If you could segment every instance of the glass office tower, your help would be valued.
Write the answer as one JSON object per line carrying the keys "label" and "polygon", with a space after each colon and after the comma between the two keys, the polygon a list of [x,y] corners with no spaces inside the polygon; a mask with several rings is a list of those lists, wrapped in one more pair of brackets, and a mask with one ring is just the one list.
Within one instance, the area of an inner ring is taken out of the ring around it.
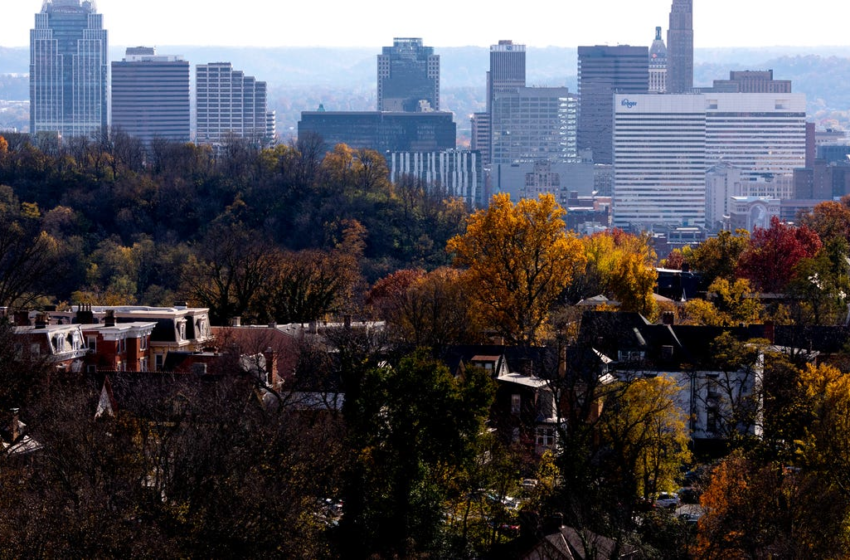
{"label": "glass office tower", "polygon": [[107,100],[108,50],[107,31],[103,29],[103,16],[97,13],[94,2],[75,0],[45,0],[40,13],[35,14],[35,28],[31,30],[30,92],[31,104],[30,130],[34,135],[43,132],[57,133],[64,137],[88,135],[107,126]]}

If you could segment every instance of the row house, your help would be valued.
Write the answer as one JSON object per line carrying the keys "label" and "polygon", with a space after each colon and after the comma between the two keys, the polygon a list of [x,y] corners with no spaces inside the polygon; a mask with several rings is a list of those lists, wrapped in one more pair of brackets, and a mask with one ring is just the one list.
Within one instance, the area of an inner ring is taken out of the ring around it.
{"label": "row house", "polygon": [[44,312],[24,312],[14,315],[18,335],[27,337],[30,353],[49,354],[58,368],[79,371],[84,367],[88,370],[135,371],[163,371],[169,353],[195,353],[208,349],[213,341],[207,308],[190,308],[183,304],[177,304],[173,307],[120,306],[108,307],[81,305],[65,310],[50,309]]}

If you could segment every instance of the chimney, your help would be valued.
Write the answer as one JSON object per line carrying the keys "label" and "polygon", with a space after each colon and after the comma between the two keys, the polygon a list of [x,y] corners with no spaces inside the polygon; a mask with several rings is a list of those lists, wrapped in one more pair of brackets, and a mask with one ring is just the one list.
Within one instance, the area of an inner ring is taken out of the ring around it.
{"label": "chimney", "polygon": [[43,329],[47,327],[50,323],[50,316],[45,313],[39,313],[36,318],[35,327],[37,329]]}
{"label": "chimney", "polygon": [[671,326],[675,324],[675,313],[671,311],[667,311],[662,313],[662,324]]}
{"label": "chimney", "polygon": [[544,534],[548,535],[559,531],[563,526],[563,514],[559,513],[553,513],[547,520],[544,529]]}
{"label": "chimney", "polygon": [[14,408],[10,410],[12,415],[9,430],[11,441],[10,443],[14,444],[19,439],[21,435],[20,431],[19,410],[18,408]]}
{"label": "chimney", "polygon": [[241,327],[241,317],[233,317],[230,322],[230,326],[233,327]]}
{"label": "chimney", "polygon": [[91,324],[96,324],[96,322],[92,308],[91,304],[80,304],[77,309],[75,322],[78,324],[82,324],[86,325]]}
{"label": "chimney", "polygon": [[350,314],[346,314],[345,316],[344,314],[344,325],[345,329],[350,329],[352,324],[352,317]]}
{"label": "chimney", "polygon": [[317,334],[318,332],[318,323],[315,321],[311,321],[309,324],[309,332],[312,334]]}
{"label": "chimney", "polygon": [[106,315],[104,321],[104,325],[107,327],[115,327],[116,324],[115,311],[111,309],[106,311]]}
{"label": "chimney", "polygon": [[185,310],[189,307],[187,302],[177,302],[175,303],[174,304],[174,308],[178,310]]}
{"label": "chimney", "polygon": [[14,312],[14,322],[15,326],[20,327],[27,327],[32,326],[29,317],[29,311],[24,310]]}
{"label": "chimney", "polygon": [[271,322],[268,324],[268,328],[271,329],[277,329],[277,323],[275,322]]}
{"label": "chimney", "polygon": [[775,325],[773,321],[766,321],[764,325],[764,336],[771,344],[775,344]]}
{"label": "chimney", "polygon": [[681,266],[681,272],[684,273],[689,273],[690,271],[690,267],[689,263],[685,262],[683,262]]}
{"label": "chimney", "polygon": [[270,347],[268,347],[263,354],[266,362],[267,376],[267,383],[273,388],[277,386],[279,382],[278,371],[278,354]]}

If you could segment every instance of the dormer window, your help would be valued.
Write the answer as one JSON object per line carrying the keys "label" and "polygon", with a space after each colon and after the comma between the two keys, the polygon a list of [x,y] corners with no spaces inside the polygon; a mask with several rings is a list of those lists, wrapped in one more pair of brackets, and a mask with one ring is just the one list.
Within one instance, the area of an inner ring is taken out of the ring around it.
{"label": "dormer window", "polygon": [[642,351],[622,351],[622,350],[618,352],[620,362],[638,362],[643,360],[646,354]]}

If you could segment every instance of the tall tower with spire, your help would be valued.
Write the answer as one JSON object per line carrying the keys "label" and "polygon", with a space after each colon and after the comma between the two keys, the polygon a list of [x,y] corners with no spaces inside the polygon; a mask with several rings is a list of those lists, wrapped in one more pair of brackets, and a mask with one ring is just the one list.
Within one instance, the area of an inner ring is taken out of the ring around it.
{"label": "tall tower with spire", "polygon": [[673,0],[669,22],[667,47],[668,51],[667,92],[675,94],[684,93],[690,93],[693,89],[694,34],[693,29],[693,0]]}
{"label": "tall tower with spire", "polygon": [[35,14],[35,26],[30,35],[30,88],[31,106],[30,133],[35,134],[42,132],[57,133],[67,137],[88,135],[107,126],[107,92],[108,56],[107,31],[103,29],[103,16],[98,13],[93,1],[67,0],[45,0],[40,13]]}
{"label": "tall tower with spire", "polygon": [[656,35],[649,52],[649,93],[666,93],[667,75],[667,48],[662,38],[662,27],[656,27]]}

